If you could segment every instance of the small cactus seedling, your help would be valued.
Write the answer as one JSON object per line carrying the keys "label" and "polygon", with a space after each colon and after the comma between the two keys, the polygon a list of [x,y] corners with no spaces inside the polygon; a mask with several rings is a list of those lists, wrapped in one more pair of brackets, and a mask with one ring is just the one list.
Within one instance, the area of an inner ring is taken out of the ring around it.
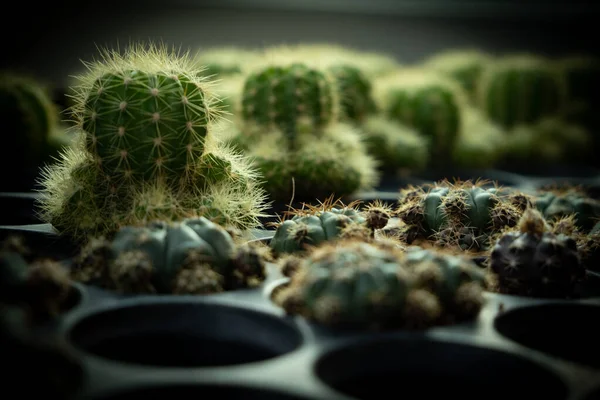
{"label": "small cactus seedling", "polygon": [[540,190],[535,197],[535,206],[547,220],[552,221],[571,215],[573,215],[577,228],[584,232],[589,232],[594,226],[600,218],[600,201],[590,198],[582,189],[572,186],[561,188],[550,188]]}
{"label": "small cactus seedling", "polygon": [[426,137],[430,141],[431,162],[437,167],[449,161],[449,155],[454,147],[460,130],[462,115],[462,109],[467,102],[465,93],[460,86],[450,79],[430,71],[413,70],[405,69],[376,82],[375,95],[379,107],[385,116],[410,126]]}
{"label": "small cactus seedling", "polygon": [[510,129],[521,124],[533,124],[545,117],[553,116],[560,111],[564,104],[566,92],[565,84],[559,71],[551,62],[542,58],[523,55],[517,55],[506,57],[491,64],[484,73],[481,79],[477,102],[490,119],[506,129]]}
{"label": "small cactus seedling", "polygon": [[600,271],[600,222],[597,222],[591,230],[587,231],[582,229],[577,222],[576,215],[572,213],[561,217],[552,218],[548,221],[551,227],[551,232],[556,235],[562,235],[570,237],[576,241],[581,263],[586,269],[594,271]]}
{"label": "small cactus seedling", "polygon": [[95,284],[124,293],[193,294],[207,294],[255,286],[265,278],[265,268],[264,259],[259,250],[250,246],[239,246],[225,229],[203,217],[188,219],[175,223],[155,221],[144,226],[126,226],[119,230],[111,242],[100,239],[89,242],[75,262],[72,276],[89,284]]}
{"label": "small cactus seedling", "polygon": [[557,235],[551,232],[550,228],[539,211],[532,209],[527,209],[519,222],[518,230],[507,232],[499,238],[490,253],[490,272],[495,274],[497,281],[495,290],[501,293],[532,297],[549,298],[568,298],[576,296],[575,290],[576,286],[585,276],[585,270],[580,260],[576,242],[573,238],[561,234]]}
{"label": "small cactus seedling", "polygon": [[391,209],[380,202],[374,202],[366,206],[363,210],[359,209],[357,201],[346,206],[339,201],[334,202],[332,198],[318,206],[306,206],[301,209],[287,212],[287,215],[293,218],[285,219],[278,223],[275,234],[270,243],[273,254],[277,256],[285,254],[302,252],[309,247],[315,247],[326,241],[331,241],[346,237],[357,237],[367,240],[375,238],[375,231],[383,229],[387,224],[393,213]]}
{"label": "small cactus seedling", "polygon": [[60,161],[44,171],[40,179],[43,195],[40,202],[40,218],[78,239],[114,233],[120,226],[147,222],[157,218],[171,220],[203,215],[232,226],[247,228],[256,226],[264,208],[265,193],[258,186],[258,174],[249,160],[222,143],[210,130],[221,113],[213,107],[214,96],[206,79],[197,77],[187,54],[180,55],[160,46],[133,45],[122,54],[106,50],[101,61],[87,64],[89,71],[79,77],[80,83],[75,89],[73,111],[78,137],[75,148],[64,152]]}
{"label": "small cactus seedling", "polygon": [[470,181],[450,183],[447,179],[430,185],[411,186],[401,191],[397,215],[407,225],[402,228],[405,241],[410,244],[417,240],[430,240],[441,246],[447,246],[471,251],[476,253],[487,249],[490,239],[505,228],[516,226],[524,210],[532,205],[530,198],[521,192],[497,186],[485,187],[486,181],[478,181],[474,183]]}
{"label": "small cactus seedling", "polygon": [[347,239],[334,242],[327,242],[311,250],[306,257],[298,260],[297,270],[292,276],[289,285],[278,291],[273,300],[291,314],[296,314],[318,323],[339,328],[353,328],[377,330],[392,329],[422,329],[434,326],[470,320],[477,315],[483,304],[483,279],[477,275],[477,267],[462,259],[447,258],[428,253],[404,252],[375,242],[367,243],[360,240]]}
{"label": "small cactus seedling", "polygon": [[493,57],[479,50],[472,49],[456,50],[454,49],[436,54],[427,60],[424,64],[425,68],[430,68],[457,80],[473,101],[475,101],[480,79],[483,73],[489,64],[493,62]]}
{"label": "small cactus seedling", "polygon": [[29,316],[34,323],[41,322],[56,317],[68,307],[73,291],[68,271],[61,263],[47,259],[38,259],[28,262],[20,252],[9,250],[6,246],[0,253],[0,303],[26,308]]}

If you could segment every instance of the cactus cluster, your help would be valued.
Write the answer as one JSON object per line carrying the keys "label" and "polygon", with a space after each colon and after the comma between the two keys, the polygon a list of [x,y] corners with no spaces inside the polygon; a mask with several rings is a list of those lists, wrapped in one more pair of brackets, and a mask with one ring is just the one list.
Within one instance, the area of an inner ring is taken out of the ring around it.
{"label": "cactus cluster", "polygon": [[338,328],[347,328],[377,330],[392,329],[424,329],[434,326],[471,320],[477,316],[484,302],[483,295],[485,280],[475,266],[469,260],[441,254],[433,255],[424,250],[405,253],[374,242],[370,243],[354,239],[347,239],[325,243],[314,249],[300,261],[288,285],[277,292],[273,300],[290,314],[302,316],[314,322]]}
{"label": "cactus cluster", "polygon": [[258,184],[258,174],[251,162],[212,134],[212,123],[220,118],[220,111],[214,107],[214,96],[210,90],[210,82],[198,77],[187,54],[178,54],[162,45],[132,45],[123,54],[105,49],[102,60],[87,64],[88,72],[78,77],[80,84],[74,88],[74,104],[71,110],[75,120],[78,140],[77,147],[63,153],[60,162],[47,168],[40,178],[43,194],[40,206],[40,217],[60,231],[84,239],[89,235],[110,235],[122,226],[160,219],[174,220],[196,216],[207,216],[222,224],[246,228],[255,227],[264,207],[265,194]]}
{"label": "cactus cluster", "polygon": [[533,204],[530,196],[510,188],[504,188],[497,185],[489,186],[487,181],[454,181],[443,180],[432,184],[417,186],[411,186],[401,191],[397,215],[406,224],[400,229],[406,243],[433,242],[438,246],[459,248],[476,253],[487,249],[492,238],[506,228],[516,226],[524,210]]}
{"label": "cactus cluster", "polygon": [[600,201],[588,197],[582,189],[572,186],[561,188],[549,188],[541,190],[536,193],[535,206],[549,222],[573,215],[575,226],[581,231],[586,232],[590,232],[600,218]]}
{"label": "cactus cluster", "polygon": [[246,244],[240,245],[236,243],[230,233],[221,226],[203,217],[199,217],[172,223],[161,221],[155,221],[144,226],[127,226],[120,229],[111,241],[101,238],[96,238],[88,243],[75,260],[71,273],[73,279],[87,284],[94,285],[123,293],[168,294],[209,294],[255,286],[265,279],[265,256],[260,248]]}
{"label": "cactus cluster", "polygon": [[490,254],[490,269],[497,280],[493,289],[501,293],[542,298],[549,297],[567,298],[576,296],[577,284],[585,278],[585,269],[582,265],[575,240],[567,235],[554,233],[539,211],[532,209],[527,209],[519,222],[518,230],[505,233],[497,241]]}

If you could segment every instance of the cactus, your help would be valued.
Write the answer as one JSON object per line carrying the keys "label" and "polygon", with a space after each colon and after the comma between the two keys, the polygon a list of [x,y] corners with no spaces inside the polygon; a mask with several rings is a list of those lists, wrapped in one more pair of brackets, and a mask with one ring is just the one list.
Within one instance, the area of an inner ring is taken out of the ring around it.
{"label": "cactus", "polygon": [[472,108],[468,108],[464,110],[462,128],[460,132],[455,146],[452,152],[453,166],[474,169],[482,169],[493,168],[502,158],[505,153],[506,140],[508,135],[498,126],[487,119],[479,110]]}
{"label": "cactus", "polygon": [[446,51],[436,54],[425,61],[424,67],[432,69],[456,79],[468,94],[471,101],[475,101],[477,94],[480,79],[484,71],[491,63],[493,59],[491,56],[479,50],[471,49],[453,50]]}
{"label": "cactus", "polygon": [[123,55],[106,49],[102,54],[103,59],[88,65],[89,72],[78,77],[80,84],[74,88],[74,105],[72,110],[77,127],[75,147],[64,152],[58,163],[45,169],[39,180],[44,195],[39,203],[40,219],[54,225],[60,232],[72,235],[75,239],[85,241],[88,236],[111,235],[123,225],[142,223],[158,218],[172,220],[202,215],[214,218],[219,222],[245,229],[256,226],[264,208],[265,193],[258,185],[258,174],[251,162],[212,134],[213,121],[219,120],[220,112],[213,107],[214,98],[209,83],[195,76],[188,54],[176,54],[165,47],[152,45],[131,45]]}
{"label": "cactus", "polygon": [[319,206],[304,205],[303,209],[288,211],[286,215],[293,218],[285,219],[276,224],[277,228],[274,236],[270,242],[271,249],[276,256],[292,253],[296,253],[306,250],[307,246],[314,247],[326,241],[331,241],[342,237],[347,234],[352,236],[353,232],[346,232],[347,228],[353,231],[357,225],[366,228],[367,231],[360,230],[360,234],[363,238],[374,237],[376,230],[384,229],[392,215],[392,209],[380,202],[374,202],[367,205],[363,210],[359,210],[356,202],[346,205],[339,201],[334,201],[332,197]]}
{"label": "cactus", "polygon": [[409,126],[415,129],[429,140],[430,160],[433,166],[439,167],[448,163],[451,152],[455,145],[460,129],[462,117],[462,108],[467,104],[466,95],[459,85],[439,74],[428,71],[413,69],[405,69],[377,81],[375,95],[378,105],[384,115]]}
{"label": "cactus", "polygon": [[58,131],[59,112],[42,83],[35,78],[30,77],[17,73],[2,71],[0,75],[0,117],[3,121],[4,137],[4,147],[12,154],[18,154],[19,165],[14,163],[14,157],[4,156],[0,162],[0,168],[3,172],[1,191],[19,191],[30,190],[38,169],[48,162],[52,162],[62,148],[68,144],[55,139],[62,139],[62,133]]}
{"label": "cactus", "polygon": [[309,67],[301,63],[293,63],[286,65],[274,65],[265,67],[247,76],[244,85],[242,96],[241,117],[246,127],[256,126],[256,129],[280,129],[288,138],[293,147],[299,135],[309,134],[317,135],[333,122],[337,120],[338,114],[338,100],[336,96],[335,83],[329,75],[318,69]]}
{"label": "cactus", "polygon": [[567,298],[576,296],[576,286],[585,276],[585,270],[580,260],[576,242],[573,238],[560,234],[554,234],[539,211],[532,209],[527,209],[519,221],[518,230],[505,233],[497,241],[490,253],[490,271],[495,275],[497,282],[495,290],[501,293],[542,298]]}
{"label": "cactus", "polygon": [[428,140],[414,129],[403,124],[380,115],[376,115],[368,117],[361,127],[365,135],[365,142],[369,153],[380,163],[379,169],[383,172],[390,173],[404,170],[411,171],[422,171],[429,163],[430,159],[429,144]]}
{"label": "cactus", "polygon": [[467,268],[461,262],[439,262],[438,258],[432,257],[420,261],[413,255],[408,261],[406,253],[374,243],[366,243],[359,240],[344,240],[325,243],[314,249],[299,262],[298,270],[292,277],[288,286],[278,291],[273,300],[290,314],[297,314],[317,323],[338,328],[352,328],[378,330],[403,328],[408,329],[419,329],[471,319],[477,315],[483,303],[482,296],[483,288],[476,279],[470,280],[466,269],[475,271],[476,267]]}
{"label": "cactus", "polygon": [[550,232],[556,235],[561,235],[572,238],[576,243],[580,261],[585,269],[595,271],[600,271],[600,222],[596,222],[592,229],[585,232],[577,222],[576,214],[572,213],[566,213],[566,215],[550,218],[548,222],[550,226]]}
{"label": "cactus", "polygon": [[536,194],[534,203],[536,208],[541,212],[545,219],[550,221],[573,215],[575,224],[578,229],[584,232],[590,232],[597,222],[600,217],[600,201],[590,198],[582,189],[573,186],[569,186],[565,188],[549,188],[541,190]]}
{"label": "cactus", "polygon": [[309,135],[301,135],[297,139],[293,150],[286,135],[280,131],[263,132],[260,136],[250,136],[240,133],[235,140],[238,146],[243,149],[244,153],[251,157],[264,179],[262,186],[272,200],[288,202],[292,197],[298,201],[310,202],[332,196],[345,197],[361,190],[368,190],[374,187],[379,180],[378,163],[367,151],[361,131],[351,125],[339,122],[327,128],[319,140]]}
{"label": "cactus", "polygon": [[84,283],[93,284],[125,293],[194,294],[210,294],[228,290],[255,286],[265,278],[265,266],[263,257],[253,247],[236,245],[230,234],[221,226],[203,217],[184,220],[178,223],[168,223],[164,221],[155,221],[143,226],[125,226],[119,230],[112,241],[97,239],[84,248],[74,264],[72,276],[76,279],[81,279]]}
{"label": "cactus", "polygon": [[470,181],[450,183],[447,179],[435,183],[416,187],[411,186],[401,191],[397,215],[406,225],[402,228],[404,239],[409,244],[416,241],[431,240],[440,246],[458,248],[476,253],[486,250],[492,237],[507,227],[516,226],[520,217],[525,209],[531,206],[531,199],[526,195],[518,191],[497,186],[485,188],[486,181]]}
{"label": "cactus", "polygon": [[341,119],[352,121],[359,124],[364,122],[368,116],[374,114],[377,110],[376,105],[372,97],[371,81],[356,67],[346,64],[341,63],[332,65],[327,69],[334,78],[339,98]]}
{"label": "cactus", "polygon": [[554,117],[559,113],[564,104],[566,92],[565,82],[557,68],[547,60],[539,57],[520,55],[506,57],[490,65],[482,76],[479,90],[477,103],[490,119],[506,129],[511,129],[520,124],[533,124],[545,117]]}

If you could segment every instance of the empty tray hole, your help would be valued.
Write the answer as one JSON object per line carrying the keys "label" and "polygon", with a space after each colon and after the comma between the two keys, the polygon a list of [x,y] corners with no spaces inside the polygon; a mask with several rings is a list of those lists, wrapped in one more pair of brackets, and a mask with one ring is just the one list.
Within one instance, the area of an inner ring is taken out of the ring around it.
{"label": "empty tray hole", "polygon": [[213,385],[183,386],[170,386],[150,387],[134,390],[115,393],[94,398],[93,400],[150,400],[154,399],[159,400],[186,399],[199,399],[210,398],[223,400],[228,399],[261,400],[310,400],[310,397],[300,397],[295,395],[254,388],[245,388],[237,386],[217,386]]}
{"label": "empty tray hole", "polygon": [[512,354],[481,347],[418,338],[407,340],[397,339],[375,340],[354,344],[334,350],[320,359],[316,366],[316,373],[322,381],[337,391],[357,399],[367,399],[386,398],[395,392],[399,398],[404,394],[415,393],[420,398],[438,398],[441,392],[447,398],[459,398],[463,400],[494,400],[542,398],[546,400],[564,400],[567,396],[567,387],[556,375],[532,362]]}
{"label": "empty tray hole", "polygon": [[250,363],[267,360],[292,351],[302,343],[301,334],[287,321],[266,314],[229,306],[199,303],[172,302],[159,302],[147,304],[130,305],[100,312],[87,317],[75,325],[68,335],[73,345],[95,356],[125,363],[159,366],[186,367],[222,366]]}
{"label": "empty tray hole", "polygon": [[549,304],[519,308],[507,312],[496,318],[494,325],[497,331],[507,338],[527,347],[570,361],[593,367],[600,367],[600,347],[597,343],[600,339],[600,327],[596,324],[600,317],[600,306],[572,303],[570,304]]}

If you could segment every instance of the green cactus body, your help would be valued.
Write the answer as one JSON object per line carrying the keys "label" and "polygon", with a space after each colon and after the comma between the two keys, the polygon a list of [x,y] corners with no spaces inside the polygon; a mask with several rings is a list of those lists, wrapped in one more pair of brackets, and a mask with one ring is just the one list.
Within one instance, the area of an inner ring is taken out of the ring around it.
{"label": "green cactus body", "polygon": [[337,100],[335,93],[334,84],[326,74],[316,69],[312,69],[301,63],[294,63],[288,66],[271,66],[250,75],[246,79],[243,90],[241,116],[246,123],[253,124],[262,129],[279,129],[284,132],[293,146],[298,134],[319,132],[337,118]]}
{"label": "green cactus body", "polygon": [[116,235],[112,243],[112,251],[115,258],[128,251],[140,250],[149,257],[154,272],[152,282],[156,290],[160,293],[169,293],[172,289],[173,281],[189,254],[190,250],[194,250],[197,256],[204,256],[206,262],[219,273],[224,275],[232,272],[226,271],[235,248],[233,240],[227,232],[221,227],[204,218],[186,220],[176,225],[171,225],[161,222],[153,223],[143,227],[128,226],[121,229]]}
{"label": "green cactus body", "polygon": [[583,231],[588,232],[594,227],[600,216],[600,202],[576,191],[568,191],[564,193],[559,193],[550,191],[540,193],[535,200],[535,206],[543,214],[546,219],[551,220],[557,219],[574,214],[576,226]]}
{"label": "green cactus body", "polygon": [[106,73],[96,81],[88,95],[85,106],[86,112],[81,125],[86,133],[87,149],[97,156],[104,173],[117,179],[130,178],[148,179],[162,177],[170,181],[177,180],[181,175],[190,173],[196,160],[204,150],[203,144],[207,133],[207,126],[211,117],[204,93],[197,84],[184,74],[171,75],[164,73],[149,73],[138,70],[127,70],[120,73]]}
{"label": "green cactus body", "polygon": [[340,101],[340,113],[342,117],[354,122],[360,123],[364,122],[367,116],[376,112],[376,105],[372,97],[371,89],[371,83],[358,68],[350,65],[341,64],[333,65],[328,68],[335,80]]}
{"label": "green cactus body", "polygon": [[506,129],[510,129],[520,124],[533,124],[545,117],[551,116],[559,112],[564,103],[565,97],[565,85],[558,70],[542,59],[528,58],[509,58],[488,69],[482,78],[478,102],[489,118]]}
{"label": "green cactus body", "polygon": [[275,254],[294,253],[304,250],[305,245],[316,246],[326,241],[336,239],[344,227],[353,222],[361,223],[366,220],[355,209],[349,208],[344,209],[332,208],[333,209],[315,215],[295,216],[292,219],[284,221],[279,225],[269,245]]}

